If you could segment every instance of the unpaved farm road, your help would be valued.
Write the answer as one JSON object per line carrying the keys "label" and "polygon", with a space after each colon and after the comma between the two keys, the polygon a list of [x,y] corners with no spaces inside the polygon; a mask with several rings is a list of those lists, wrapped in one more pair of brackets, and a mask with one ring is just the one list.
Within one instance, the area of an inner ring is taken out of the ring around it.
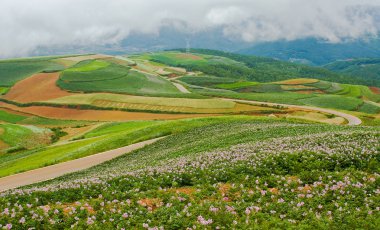
{"label": "unpaved farm road", "polygon": [[172,84],[176,87],[177,87],[178,90],[183,93],[192,93],[190,91],[186,89],[183,85],[178,83],[172,82]]}
{"label": "unpaved farm road", "polygon": [[141,148],[145,146],[153,143],[163,138],[163,137],[153,139],[137,143],[124,147],[92,155],[74,160],[53,165],[29,171],[5,177],[0,178],[0,192],[39,182],[45,181],[51,179],[70,173],[81,170],[86,169],[125,154]]}
{"label": "unpaved farm road", "polygon": [[305,106],[293,105],[274,103],[264,102],[245,100],[236,99],[222,98],[225,100],[229,100],[237,102],[247,103],[256,105],[260,105],[277,106],[281,106],[291,108],[303,109],[315,111],[332,114],[343,118],[347,120],[348,124],[347,125],[351,126],[360,125],[362,122],[362,120],[355,116],[342,112],[336,111],[331,109],[319,108],[320,107]]}

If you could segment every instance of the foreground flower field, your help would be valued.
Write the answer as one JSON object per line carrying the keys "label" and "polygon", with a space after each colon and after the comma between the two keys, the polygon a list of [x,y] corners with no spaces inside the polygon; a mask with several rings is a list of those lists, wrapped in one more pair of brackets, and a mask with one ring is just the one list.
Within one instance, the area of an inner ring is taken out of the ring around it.
{"label": "foreground flower field", "polygon": [[85,171],[60,178],[51,181],[4,193],[0,197],[0,226],[5,229],[184,229],[270,229],[274,228],[335,229],[349,228],[376,229],[380,224],[380,129],[375,127],[345,127],[309,124],[301,124],[270,120],[238,121],[215,124],[170,136],[152,145]]}

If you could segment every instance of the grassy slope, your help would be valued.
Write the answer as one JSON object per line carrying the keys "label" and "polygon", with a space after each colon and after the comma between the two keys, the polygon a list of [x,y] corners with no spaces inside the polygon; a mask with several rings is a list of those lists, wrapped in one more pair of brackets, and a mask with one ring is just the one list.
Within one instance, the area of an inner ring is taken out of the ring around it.
{"label": "grassy slope", "polygon": [[332,71],[342,73],[353,76],[359,76],[364,78],[368,80],[369,83],[377,81],[377,82],[380,81],[380,59],[378,58],[372,58],[367,59],[363,58],[364,59],[356,59],[344,61],[339,61],[328,64],[324,66],[326,68]]}
{"label": "grassy slope", "polygon": [[61,88],[72,91],[95,92],[106,92],[150,95],[161,95],[180,94],[177,88],[164,78],[150,75],[146,75],[135,71],[131,71],[129,67],[127,67],[113,63],[109,63],[107,67],[102,60],[101,64],[96,64],[94,60],[93,62],[79,63],[72,68],[67,70],[61,75],[60,79],[57,83]]}
{"label": "grassy slope", "polygon": [[[29,211],[48,204],[52,214],[55,207],[61,214],[64,207],[84,207],[78,216],[78,228],[88,228],[88,217],[96,215],[93,226],[99,228],[111,228],[122,227],[140,229],[145,222],[150,226],[172,227],[182,229],[195,225],[199,228],[224,226],[228,228],[247,229],[255,227],[262,229],[282,228],[289,229],[309,229],[310,227],[319,229],[364,228],[374,229],[379,222],[377,210],[370,214],[369,210],[375,209],[380,197],[374,193],[380,178],[374,174],[379,166],[378,155],[352,154],[363,150],[356,143],[362,140],[366,143],[374,144],[379,132],[378,128],[296,124],[281,121],[265,120],[242,120],[236,119],[208,125],[170,136],[154,144],[87,170],[40,184],[41,191],[9,195],[0,198],[0,208],[5,209],[6,203],[33,204],[28,212],[17,214],[17,219],[5,217],[3,223],[10,221],[16,225],[20,215],[29,215]],[[58,214],[55,226],[65,228],[77,222],[72,216]],[[44,216],[45,222],[38,222],[28,219],[27,226],[54,226]],[[276,153],[277,148],[285,148],[300,145],[295,151]],[[260,155],[260,145],[267,143],[269,150]],[[243,156],[248,149],[253,156],[245,161]],[[200,220],[200,215],[211,222],[204,226]],[[322,149],[325,143],[329,143],[325,154]],[[228,148],[242,143],[246,144],[242,147]],[[271,147],[271,143],[280,143],[280,146]],[[340,142],[350,145],[346,148],[341,146]],[[143,205],[143,200],[154,204]],[[213,151],[214,155],[203,153]],[[344,211],[338,210],[337,206],[342,207]]]}
{"label": "grassy slope", "polygon": [[51,132],[47,129],[41,128],[34,126],[16,125],[18,124],[0,124],[0,127],[3,131],[1,135],[0,134],[0,139],[9,145],[12,149],[16,150],[21,149],[28,149],[35,148],[46,145],[50,143],[50,138]]}
{"label": "grassy slope", "polygon": [[2,121],[10,123],[16,123],[24,120],[28,117],[25,116],[14,114],[1,110],[0,111],[0,121]]}
{"label": "grassy slope", "polygon": [[160,106],[166,106],[181,107],[181,106],[193,108],[233,108],[236,104],[233,102],[229,102],[217,99],[198,99],[176,98],[148,97],[138,96],[134,96],[115,94],[106,94],[100,93],[98,94],[81,94],[70,96],[65,97],[57,99],[52,100],[48,101],[52,103],[65,104],[92,104],[98,100],[103,100],[113,102],[119,102],[137,104],[151,105]]}
{"label": "grassy slope", "polygon": [[[236,119],[247,120],[251,120],[256,118],[248,117],[235,118],[233,117],[221,117],[219,118],[209,118],[191,119],[171,121],[158,121],[150,123],[139,122],[130,126],[121,124],[122,128],[117,125],[112,126],[111,131],[108,125],[105,127],[107,131],[100,129],[95,130],[94,133],[89,133],[84,137],[89,137],[96,136],[93,138],[80,140],[76,142],[70,143],[63,145],[47,147],[42,149],[18,153],[11,156],[4,155],[0,155],[0,177],[45,166],[78,158],[124,146],[145,140],[181,132],[197,127],[203,126],[209,124],[218,123]],[[99,136],[100,132],[105,132],[105,135]]]}
{"label": "grassy slope", "polygon": [[[320,67],[314,67],[281,61],[269,58],[242,55],[219,51],[199,49],[193,49],[192,52],[196,54],[211,55],[219,56],[238,62],[242,63],[246,66],[226,64],[225,63],[219,64],[208,63],[208,65],[202,65],[202,63],[195,63],[189,64],[185,63],[180,66],[201,71],[207,74],[225,77],[234,75],[243,80],[263,82],[269,82],[278,81],[296,78],[311,78],[342,83],[359,84],[367,85],[369,82],[359,77],[356,77],[339,74]],[[380,84],[378,81],[376,84],[369,84],[374,85]],[[165,63],[166,60],[160,60]],[[156,59],[152,58],[152,59],[157,61]]]}
{"label": "grassy slope", "polygon": [[18,81],[23,79],[33,74],[44,71],[59,70],[63,69],[63,66],[58,64],[51,61],[50,62],[51,58],[36,58],[32,59],[19,59],[0,61],[0,86],[11,86]]}

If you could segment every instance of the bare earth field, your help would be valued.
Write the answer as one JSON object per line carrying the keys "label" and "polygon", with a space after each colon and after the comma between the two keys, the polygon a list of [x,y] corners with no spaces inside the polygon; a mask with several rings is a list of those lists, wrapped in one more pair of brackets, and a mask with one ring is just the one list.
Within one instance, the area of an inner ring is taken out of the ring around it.
{"label": "bare earth field", "polygon": [[197,117],[216,116],[213,114],[170,114],[150,113],[130,112],[116,111],[94,110],[82,110],[66,108],[60,108],[44,106],[19,107],[12,105],[6,103],[0,102],[0,107],[4,107],[13,110],[27,113],[47,118],[59,119],[68,120],[75,120],[98,121],[119,121],[142,120],[158,120],[171,119],[192,118]]}
{"label": "bare earth field", "polygon": [[41,74],[36,74],[19,82],[15,84],[5,96],[5,99],[23,103],[38,101],[43,101],[47,100],[54,99],[61,97],[73,95],[73,94],[65,91],[61,89],[55,84],[58,79],[60,73],[39,73]]}

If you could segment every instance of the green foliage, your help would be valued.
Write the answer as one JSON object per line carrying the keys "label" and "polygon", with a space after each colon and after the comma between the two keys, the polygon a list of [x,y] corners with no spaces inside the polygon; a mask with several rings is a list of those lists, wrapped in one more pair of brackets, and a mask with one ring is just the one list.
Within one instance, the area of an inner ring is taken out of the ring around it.
{"label": "green foliage", "polygon": [[[380,200],[376,192],[380,181],[377,172],[380,166],[379,155],[375,148],[379,146],[379,129],[367,127],[346,127],[323,125],[297,124],[265,119],[258,120],[240,119],[205,125],[169,136],[151,145],[89,169],[6,194],[0,197],[0,208],[5,214],[0,217],[0,223],[4,226],[10,222],[14,226],[62,229],[69,228],[74,224],[76,228],[137,229],[161,227],[168,229],[184,229],[195,226],[199,229],[214,229],[220,226],[230,229],[270,229],[274,228],[289,229],[336,229],[345,228],[376,229],[379,217],[377,206]],[[370,145],[376,147],[362,149],[362,145]],[[31,215],[39,215],[40,219],[34,220]],[[25,217],[25,223],[20,223],[21,217]],[[23,209],[13,208],[15,204]]]}
{"label": "green foliage", "polygon": [[70,68],[65,71],[67,71],[82,72],[98,70],[99,69],[104,68],[110,65],[110,63],[105,61],[99,60],[87,60],[89,61],[84,61],[80,62],[73,67]]}
{"label": "green foliage", "polygon": [[69,134],[61,129],[63,128],[57,127],[49,129],[53,132],[53,135],[51,137],[51,143],[54,143],[59,141],[61,137],[63,137]]}
{"label": "green foliage", "polygon": [[26,60],[20,59],[20,60],[17,59],[13,60],[0,61],[0,86],[11,86],[18,81],[30,76],[31,75],[39,72],[48,71],[52,69],[62,69],[63,67],[56,63],[50,61],[50,59],[44,60],[46,59],[24,59]]}
{"label": "green foliage", "polygon": [[[74,66],[75,71],[65,71],[61,76],[57,83],[61,88],[72,91],[95,92],[103,92],[124,93],[140,95],[163,95],[180,94],[177,88],[166,79],[156,76],[143,74],[135,71],[131,71],[130,68],[112,63],[109,66],[100,68],[93,70],[88,68],[87,64],[83,66]],[[76,71],[82,68],[86,68],[86,71]]]}
{"label": "green foliage", "polygon": [[361,112],[363,112],[369,114],[379,114],[380,112],[380,105],[376,105],[366,102],[361,106],[360,107],[358,111]]}
{"label": "green foliage", "polygon": [[308,105],[319,107],[331,108],[344,110],[355,111],[359,109],[359,108],[363,103],[363,101],[359,99],[355,98],[336,95],[321,95],[319,96],[310,98],[302,99],[300,101]]}
{"label": "green foliage", "polygon": [[0,95],[6,94],[8,92],[9,88],[7,87],[0,87]]}
{"label": "green foliage", "polygon": [[238,82],[226,84],[219,84],[215,86],[222,89],[227,89],[234,90],[242,88],[250,87],[251,86],[255,86],[259,84],[260,83],[254,82],[248,82],[242,81],[244,82]]}
{"label": "green foliage", "polygon": [[10,113],[6,111],[0,110],[0,121],[2,121],[10,123],[17,123],[26,119],[28,117],[24,116],[23,116],[15,114]]}
{"label": "green foliage", "polygon": [[[0,124],[1,133],[0,135],[0,139],[4,142],[9,145],[10,149],[6,149],[6,152],[15,152],[20,150],[36,148],[42,146],[46,145],[50,143],[50,133],[46,129],[33,126],[27,126],[12,124],[4,123],[6,124]],[[7,158],[7,154],[6,156],[0,154],[0,162],[5,161],[4,157]]]}
{"label": "green foliage", "polygon": [[324,67],[332,71],[349,75],[351,76],[360,77],[366,80],[368,85],[379,86],[380,84],[380,58],[364,58],[362,59],[357,59],[341,61],[334,62],[326,65]]}
{"label": "green foliage", "polygon": [[257,84],[249,87],[243,88],[237,91],[242,92],[248,92],[265,93],[280,93],[283,91],[281,87],[281,85],[275,84]]}
{"label": "green foliage", "polygon": [[0,177],[49,165],[67,161],[109,150],[125,146],[138,142],[154,138],[182,132],[193,128],[211,124],[220,123],[236,120],[254,120],[254,117],[219,117],[215,118],[208,118],[190,119],[171,121],[157,121],[150,123],[124,124],[113,125],[111,129],[109,125],[97,129],[87,134],[88,139],[78,138],[81,140],[61,145],[47,147],[40,149],[14,154],[10,160],[2,159],[1,157],[6,157],[0,155],[0,173]]}
{"label": "green foliage", "polygon": [[[367,85],[369,82],[364,79],[352,76],[348,76],[332,72],[326,69],[318,67],[312,67],[304,65],[275,60],[275,59],[251,56],[237,54],[220,51],[200,49],[192,49],[191,51],[196,54],[214,55],[223,57],[245,64],[245,66],[240,65],[222,64],[216,64],[208,63],[207,65],[198,63],[194,64],[185,63],[176,65],[192,70],[202,71],[207,74],[222,77],[226,77],[261,82],[271,82],[297,78],[312,78],[334,82]],[[159,60],[166,64],[165,60]],[[179,51],[185,51],[180,49]]]}
{"label": "green foliage", "polygon": [[192,85],[208,87],[211,87],[215,85],[226,84],[233,83],[237,82],[237,80],[232,78],[223,78],[212,76],[204,75],[200,75],[202,76],[186,76],[179,78],[179,80],[188,84]]}

